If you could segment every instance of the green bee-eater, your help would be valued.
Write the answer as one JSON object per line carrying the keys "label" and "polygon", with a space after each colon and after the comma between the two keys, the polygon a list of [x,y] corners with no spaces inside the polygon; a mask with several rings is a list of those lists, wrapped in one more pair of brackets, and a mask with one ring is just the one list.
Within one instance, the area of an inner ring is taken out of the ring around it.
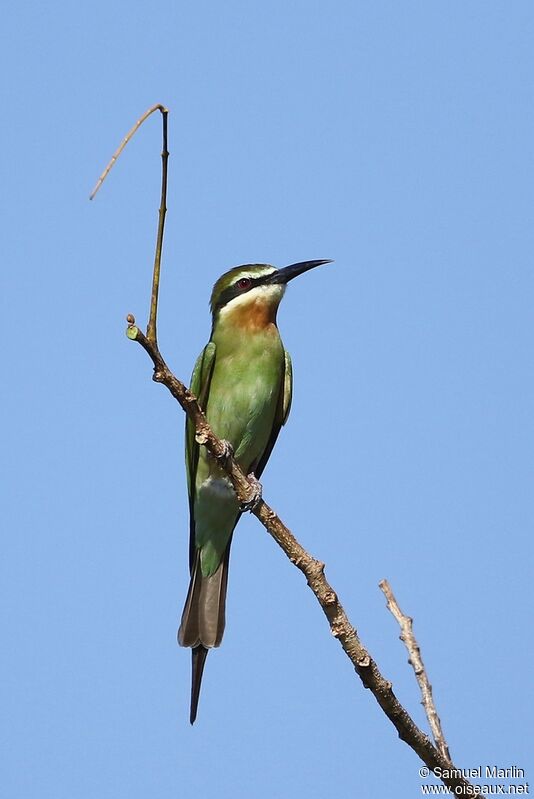
{"label": "green bee-eater", "polygon": [[[329,261],[317,260],[298,263],[279,269],[263,264],[243,265],[226,272],[216,282],[211,296],[212,328],[210,340],[196,362],[191,381],[191,390],[198,399],[215,434],[229,443],[237,461],[246,474],[257,480],[265,467],[281,428],[289,415],[292,392],[292,370],[290,356],[284,349],[276,323],[277,310],[288,282],[300,274]],[[186,463],[190,512],[190,583],[178,635],[180,645],[192,648],[192,676],[190,722],[195,722],[204,664],[209,649],[221,643],[225,625],[225,605],[230,547],[234,529],[244,508],[240,506],[229,479],[205,449],[196,443],[194,425],[186,421]]]}

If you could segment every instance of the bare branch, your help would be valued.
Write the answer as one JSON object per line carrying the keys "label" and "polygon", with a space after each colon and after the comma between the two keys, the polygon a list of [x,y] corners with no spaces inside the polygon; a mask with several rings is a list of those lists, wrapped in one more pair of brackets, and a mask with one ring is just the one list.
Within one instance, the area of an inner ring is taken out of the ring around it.
{"label": "bare branch", "polygon": [[95,196],[123,150],[138,129],[151,114],[158,110],[163,114],[167,115],[168,111],[162,104],[155,104],[144,113],[137,121],[131,129],[126,135],[117,149],[112,156],[109,162],[96,183],[94,188],[89,197],[91,201]]}
{"label": "bare branch", "polygon": [[[339,642],[352,663],[364,686],[369,689],[398,732],[399,737],[411,747],[431,770],[442,769],[441,780],[457,793],[474,793],[472,788],[459,769],[455,769],[448,756],[434,746],[429,738],[421,731],[393,693],[392,686],[381,674],[376,664],[361,642],[355,629],[350,623],[336,593],[325,578],[324,564],[312,557],[300,544],[270,506],[262,498],[252,510],[286,555],[305,576],[326,617],[333,635]],[[166,386],[195,425],[197,443],[205,447],[228,475],[240,502],[248,504],[255,496],[255,489],[227,449],[226,444],[214,435],[196,398],[182,382],[177,379],[167,366],[158,348],[156,334],[157,300],[166,202],[167,170],[167,109],[157,104],[147,111],[125,138],[98,182],[91,196],[95,194],[123,148],[143,121],[155,110],[160,110],[163,116],[162,193],[154,269],[150,318],[146,336],[136,325],[133,315],[127,315],[127,336],[141,345],[152,360],[154,367],[153,380]]]}
{"label": "bare branch", "polygon": [[158,228],[153,273],[153,277],[149,320],[147,328],[147,335],[148,339],[157,344],[157,331],[156,329],[161,260],[162,254],[165,219],[167,209],[166,204],[167,187],[168,165],[168,160],[169,154],[167,141],[168,119],[168,113],[167,109],[160,108],[162,115],[163,143],[161,156],[162,158],[162,172],[161,195],[158,223]]}
{"label": "bare branch", "polygon": [[[439,768],[443,774],[442,781],[451,788],[468,793],[470,784],[452,764],[449,758],[436,748],[428,737],[420,730],[394,694],[391,683],[382,676],[377,665],[361,642],[355,629],[350,623],[336,593],[325,578],[324,564],[314,558],[304,549],[270,506],[262,499],[251,512],[255,515],[293,563],[305,576],[308,584],[316,597],[328,621],[332,634],[339,642],[352,663],[364,686],[369,689],[384,712],[396,729],[400,738],[408,744],[431,770]],[[185,385],[175,377],[166,364],[157,346],[146,337],[136,325],[133,315],[128,315],[127,336],[141,345],[149,355],[154,365],[153,380],[166,386],[195,425],[197,442],[205,447],[227,473],[240,502],[248,502],[254,494],[254,489],[233,457],[228,455],[226,445],[214,435],[197,400]]]}
{"label": "bare branch", "polygon": [[150,115],[159,110],[162,115],[162,134],[163,142],[161,155],[162,159],[162,172],[161,195],[155,256],[154,261],[149,320],[147,327],[147,336],[152,342],[157,343],[157,310],[159,290],[160,270],[163,243],[165,219],[167,209],[166,204],[168,169],[168,109],[161,104],[155,104],[144,113],[126,135],[98,180],[89,198],[93,199],[123,150],[140,126],[147,120]]}
{"label": "bare branch", "polygon": [[437,748],[445,759],[451,764],[450,753],[442,730],[440,718],[437,713],[433,698],[432,688],[423,663],[420,648],[413,632],[413,619],[402,612],[388,582],[385,578],[378,584],[386,598],[388,608],[398,623],[401,629],[400,639],[405,645],[409,655],[408,662],[413,668],[422,696],[422,702]]}

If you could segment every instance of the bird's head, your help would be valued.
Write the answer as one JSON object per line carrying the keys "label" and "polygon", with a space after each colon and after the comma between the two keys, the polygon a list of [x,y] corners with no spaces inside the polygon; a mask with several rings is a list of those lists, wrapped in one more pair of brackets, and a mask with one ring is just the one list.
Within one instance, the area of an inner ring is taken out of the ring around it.
{"label": "bird's head", "polygon": [[214,325],[220,319],[227,319],[240,326],[253,327],[260,327],[275,321],[277,309],[285,291],[288,282],[299,275],[320,265],[330,263],[330,260],[312,260],[298,263],[279,269],[267,264],[247,264],[236,267],[223,274],[214,285],[210,302]]}

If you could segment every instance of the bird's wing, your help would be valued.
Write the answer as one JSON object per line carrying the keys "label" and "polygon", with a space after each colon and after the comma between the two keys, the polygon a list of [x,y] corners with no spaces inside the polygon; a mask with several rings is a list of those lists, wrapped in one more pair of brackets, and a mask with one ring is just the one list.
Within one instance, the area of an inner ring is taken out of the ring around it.
{"label": "bird's wing", "polygon": [[259,479],[266,465],[275,444],[281,428],[286,422],[291,408],[293,379],[291,358],[288,352],[284,350],[284,358],[285,358],[283,378],[281,382],[279,397],[271,434],[266,447],[254,471],[255,476]]}
{"label": "bird's wing", "polygon": [[[195,482],[199,453],[199,445],[195,439],[195,427],[189,417],[186,420],[186,466],[190,513],[190,570],[193,570],[196,551],[195,540],[194,517],[193,513]],[[216,347],[215,342],[209,342],[197,360],[192,373],[190,389],[197,399],[202,410],[206,410],[209,389],[215,361]]]}
{"label": "bird's wing", "polygon": [[292,401],[293,379],[292,363],[291,358],[288,352],[284,350],[285,362],[285,367],[283,387],[283,395],[282,420],[281,424],[285,425],[290,412]]}

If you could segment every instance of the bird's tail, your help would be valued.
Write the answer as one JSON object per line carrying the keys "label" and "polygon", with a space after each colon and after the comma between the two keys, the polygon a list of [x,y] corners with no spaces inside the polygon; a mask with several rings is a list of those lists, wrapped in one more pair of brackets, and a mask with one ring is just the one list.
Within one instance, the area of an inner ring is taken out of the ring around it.
{"label": "bird's tail", "polygon": [[225,626],[225,609],[230,545],[230,541],[224,556],[216,572],[208,577],[202,575],[200,563],[200,552],[197,550],[193,566],[189,588],[178,632],[178,641],[181,646],[192,647],[192,675],[190,721],[192,725],[195,721],[205,661],[210,648],[220,646]]}

